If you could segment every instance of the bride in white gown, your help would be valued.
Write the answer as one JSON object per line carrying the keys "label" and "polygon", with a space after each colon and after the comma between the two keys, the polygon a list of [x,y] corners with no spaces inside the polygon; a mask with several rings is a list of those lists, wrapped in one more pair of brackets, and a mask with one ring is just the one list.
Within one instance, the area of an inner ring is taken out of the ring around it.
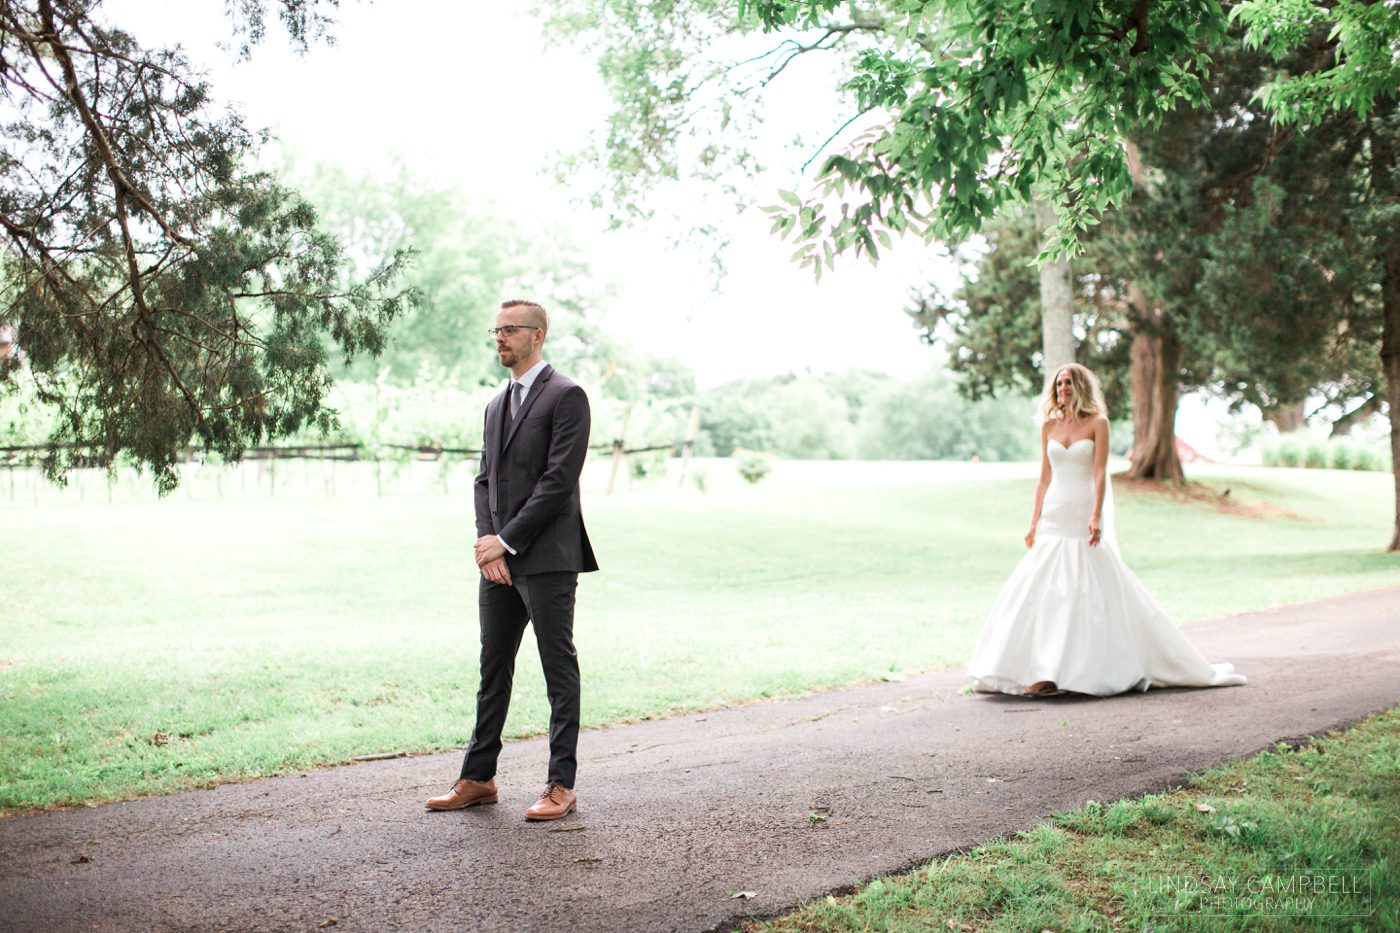
{"label": "bride in white gown", "polygon": [[1042,433],[1042,468],[1030,530],[1025,538],[1029,551],[1019,562],[991,608],[968,668],[976,691],[1042,696],[1070,692],[1103,696],[1163,686],[1226,686],[1246,683],[1230,664],[1210,664],[1192,645],[1121,560],[1112,532],[1112,495],[1107,475],[1108,423],[1101,390],[1092,372],[1076,363],[1061,367],[1047,392]]}

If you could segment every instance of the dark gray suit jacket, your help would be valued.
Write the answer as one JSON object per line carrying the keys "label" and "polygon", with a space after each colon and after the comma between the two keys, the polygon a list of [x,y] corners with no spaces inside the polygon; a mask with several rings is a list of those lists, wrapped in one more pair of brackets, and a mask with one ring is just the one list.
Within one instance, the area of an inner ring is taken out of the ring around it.
{"label": "dark gray suit jacket", "polygon": [[508,411],[508,391],[501,391],[486,407],[481,468],[475,480],[475,511],[478,536],[497,534],[518,553],[505,557],[512,576],[551,572],[584,572],[598,569],[580,511],[579,479],[587,451],[591,424],[588,400],[582,388],[547,365],[540,372],[512,423]]}

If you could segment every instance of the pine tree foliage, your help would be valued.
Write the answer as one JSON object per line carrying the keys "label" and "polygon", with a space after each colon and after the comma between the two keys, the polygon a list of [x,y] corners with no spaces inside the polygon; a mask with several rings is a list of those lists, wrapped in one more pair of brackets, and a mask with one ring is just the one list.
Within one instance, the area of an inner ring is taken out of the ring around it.
{"label": "pine tree foliage", "polygon": [[[959,249],[963,283],[949,294],[934,285],[914,291],[907,309],[929,344],[947,347],[949,367],[959,375],[958,391],[971,400],[1007,395],[1037,396],[1045,381],[1039,281],[1034,261],[1042,246],[1042,235],[1029,207],[1011,206],[984,227],[981,235]],[[1077,345],[1076,360],[1091,367],[1100,377],[1115,418],[1124,415],[1127,395],[1129,323],[1122,297],[1126,282],[1122,265],[1091,244],[1073,266],[1073,330]]]}
{"label": "pine tree foliage", "polygon": [[[46,471],[58,480],[76,463],[115,464],[121,457],[151,470],[158,488],[166,492],[178,482],[177,466],[190,442],[234,460],[250,445],[312,427],[329,428],[326,338],[346,358],[383,349],[387,327],[414,299],[395,285],[408,256],[397,254],[362,276],[350,277],[341,243],[318,229],[315,210],[271,176],[248,167],[263,139],[211,99],[210,88],[178,49],[144,48],[135,37],[103,21],[101,4],[83,0],[3,0],[0,9],[0,227],[5,247],[0,275],[0,320],[17,327],[37,397],[61,413],[51,430]],[[280,0],[273,8],[299,46],[323,33],[329,21],[316,0]],[[232,3],[233,32],[245,52],[264,36],[268,7],[256,0]],[[12,368],[3,377],[12,388],[22,374]]]}

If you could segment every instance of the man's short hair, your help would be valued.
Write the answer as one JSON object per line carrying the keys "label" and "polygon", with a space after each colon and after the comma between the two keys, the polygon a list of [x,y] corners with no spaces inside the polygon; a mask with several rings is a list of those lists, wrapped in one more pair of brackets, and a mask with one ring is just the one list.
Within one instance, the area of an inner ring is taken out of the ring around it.
{"label": "man's short hair", "polygon": [[540,328],[547,332],[549,327],[548,314],[544,307],[536,302],[522,299],[510,299],[502,302],[501,307],[502,311],[518,307],[525,308],[527,312],[526,317],[531,326]]}

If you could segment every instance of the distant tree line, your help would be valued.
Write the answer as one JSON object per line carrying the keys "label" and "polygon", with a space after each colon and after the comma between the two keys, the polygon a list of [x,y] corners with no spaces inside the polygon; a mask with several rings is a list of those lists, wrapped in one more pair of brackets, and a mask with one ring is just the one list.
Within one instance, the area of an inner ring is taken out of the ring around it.
{"label": "distant tree line", "polygon": [[1030,400],[1013,396],[975,401],[960,396],[953,379],[939,370],[919,379],[893,380],[883,373],[861,370],[847,370],[825,375],[736,381],[699,394],[698,401],[702,413],[699,452],[725,456],[736,450],[760,451],[796,459],[952,459],[1011,460],[1035,458],[1038,430]]}

